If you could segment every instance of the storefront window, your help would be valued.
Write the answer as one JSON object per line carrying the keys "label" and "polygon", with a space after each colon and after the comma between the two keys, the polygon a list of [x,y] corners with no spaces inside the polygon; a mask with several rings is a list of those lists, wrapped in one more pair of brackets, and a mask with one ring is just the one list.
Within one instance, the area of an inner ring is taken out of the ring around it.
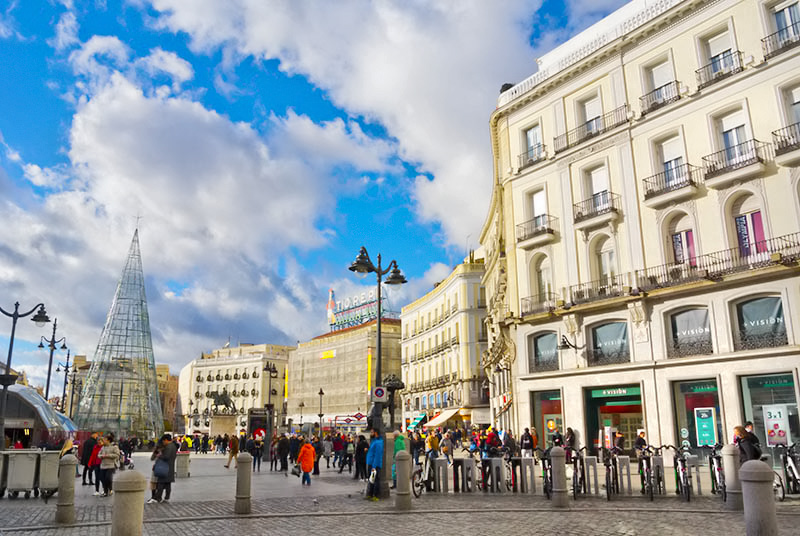
{"label": "storefront window", "polygon": [[532,335],[528,337],[528,348],[529,370],[530,372],[558,370],[558,338],[555,332],[536,335]]}
{"label": "storefront window", "polygon": [[644,429],[641,390],[640,385],[620,385],[586,389],[585,394],[587,426],[587,434],[585,443],[597,453],[601,446],[611,446],[615,432],[620,432],[623,436],[625,450],[630,450],[639,431]]}
{"label": "storefront window", "polygon": [[670,315],[671,335],[672,340],[668,350],[668,357],[679,357],[697,355],[705,355],[713,353],[712,342],[708,310],[704,308],[694,308]]}
{"label": "storefront window", "polygon": [[762,297],[739,303],[736,308],[738,324],[734,342],[735,350],[744,350],[782,346],[788,344],[783,314],[782,301],[780,297]]}
{"label": "storefront window", "polygon": [[672,382],[675,412],[676,434],[678,446],[686,446],[695,454],[704,459],[708,456],[703,446],[726,442],[722,429],[717,381],[713,379],[679,382]]}
{"label": "storefront window", "polygon": [[[773,449],[779,445],[790,445],[800,439],[800,421],[798,417],[798,408],[793,377],[791,373],[780,374],[751,376],[744,376],[740,378],[741,384],[743,405],[745,420],[753,422],[753,431],[758,437],[763,449]],[[773,452],[773,460],[778,460],[777,456]]]}
{"label": "storefront window", "polygon": [[630,361],[630,354],[628,341],[627,322],[610,322],[593,328],[591,331],[591,341],[592,345],[588,354],[588,362],[589,366],[596,366],[619,363],[625,363]]}
{"label": "storefront window", "polygon": [[531,392],[532,422],[539,439],[539,447],[543,449],[552,446],[552,436],[556,429],[560,430],[563,435],[563,416],[560,390]]}

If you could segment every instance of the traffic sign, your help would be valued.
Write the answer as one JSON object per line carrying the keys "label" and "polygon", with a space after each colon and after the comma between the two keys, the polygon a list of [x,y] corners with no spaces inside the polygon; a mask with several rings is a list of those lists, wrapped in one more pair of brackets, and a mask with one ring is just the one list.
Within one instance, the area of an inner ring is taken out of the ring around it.
{"label": "traffic sign", "polygon": [[384,386],[375,386],[372,391],[372,402],[386,402],[388,398],[388,394]]}

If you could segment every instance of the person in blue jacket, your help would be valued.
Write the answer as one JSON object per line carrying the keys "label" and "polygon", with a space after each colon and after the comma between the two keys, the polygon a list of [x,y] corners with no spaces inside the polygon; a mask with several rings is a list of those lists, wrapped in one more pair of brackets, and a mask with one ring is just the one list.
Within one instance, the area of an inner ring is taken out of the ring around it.
{"label": "person in blue jacket", "polygon": [[[375,429],[371,430],[371,440],[366,459],[366,463],[368,468],[367,473],[369,480],[365,497],[367,499],[375,501],[379,500],[379,482],[380,472],[383,462],[384,446],[384,442]],[[374,481],[371,477],[372,473],[372,469],[376,469]]]}

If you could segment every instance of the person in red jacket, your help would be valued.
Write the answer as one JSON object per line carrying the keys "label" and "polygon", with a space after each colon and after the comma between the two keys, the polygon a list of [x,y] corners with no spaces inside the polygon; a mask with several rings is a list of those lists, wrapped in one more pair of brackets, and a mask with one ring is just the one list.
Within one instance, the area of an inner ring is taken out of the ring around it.
{"label": "person in red jacket", "polygon": [[305,484],[310,486],[311,484],[310,474],[314,468],[314,464],[316,457],[316,452],[313,446],[302,438],[300,449],[298,456],[298,462],[301,466],[302,476],[301,485]]}
{"label": "person in red jacket", "polygon": [[93,448],[89,458],[88,465],[94,476],[95,491],[94,496],[100,496],[101,494],[99,490],[101,482],[100,475],[100,465],[101,461],[99,457],[99,453],[104,443],[104,439],[102,436],[97,438],[97,441]]}

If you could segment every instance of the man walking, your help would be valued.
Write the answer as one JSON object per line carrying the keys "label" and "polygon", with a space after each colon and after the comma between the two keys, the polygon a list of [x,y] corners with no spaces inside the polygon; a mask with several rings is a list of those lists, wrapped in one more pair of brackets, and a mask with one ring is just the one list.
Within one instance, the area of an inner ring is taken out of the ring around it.
{"label": "man walking", "polygon": [[[90,437],[82,444],[81,459],[81,465],[83,465],[82,480],[82,485],[94,485],[92,477],[95,468],[89,466],[89,461],[91,458],[93,450],[97,443],[97,432],[93,432]],[[87,484],[87,472],[89,477],[89,481]]]}
{"label": "man walking", "polygon": [[230,449],[227,464],[225,464],[225,468],[229,468],[231,460],[233,460],[236,468],[238,466],[238,462],[237,458],[239,451],[239,441],[238,437],[233,433],[230,438]]}
{"label": "man walking", "polygon": [[[368,452],[366,457],[367,471],[367,478],[369,481],[367,488],[365,499],[379,501],[380,478],[380,474],[383,461],[384,444],[383,440],[374,428],[371,432],[371,440]],[[374,473],[374,480],[372,476]]]}

